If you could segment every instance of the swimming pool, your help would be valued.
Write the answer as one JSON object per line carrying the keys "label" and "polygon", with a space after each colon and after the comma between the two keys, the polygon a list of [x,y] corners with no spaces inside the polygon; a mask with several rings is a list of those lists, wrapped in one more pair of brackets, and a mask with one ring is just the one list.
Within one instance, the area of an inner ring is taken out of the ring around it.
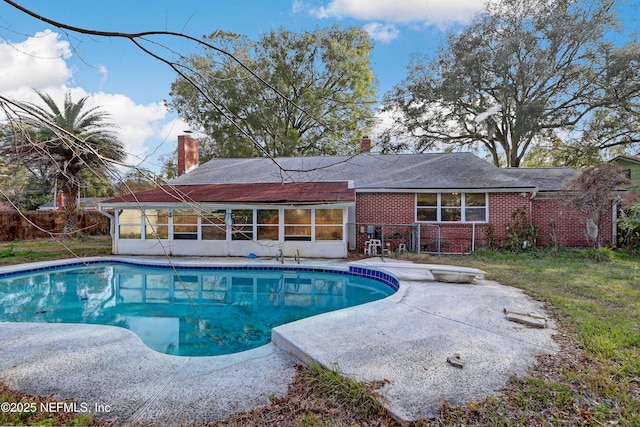
{"label": "swimming pool", "polygon": [[269,343],[273,327],[318,314],[381,299],[394,293],[399,284],[392,276],[373,270],[352,267],[349,271],[327,268],[270,266],[256,266],[176,267],[103,260],[91,262],[74,262],[0,274],[0,321],[103,324],[123,327],[135,332],[148,347],[163,353],[182,356],[207,356],[236,353]]}

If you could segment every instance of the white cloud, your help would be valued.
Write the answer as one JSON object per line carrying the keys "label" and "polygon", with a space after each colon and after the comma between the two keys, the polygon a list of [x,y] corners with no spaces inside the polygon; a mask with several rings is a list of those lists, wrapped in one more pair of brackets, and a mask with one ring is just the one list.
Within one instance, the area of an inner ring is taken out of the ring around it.
{"label": "white cloud", "polygon": [[100,85],[100,87],[107,81],[108,77],[109,70],[108,69],[105,65],[99,65],[98,67],[98,71],[101,76]]}
{"label": "white cloud", "polygon": [[384,24],[377,22],[374,22],[367,24],[363,27],[365,31],[369,34],[372,39],[385,43],[388,43],[398,37],[400,31],[392,24]]}
{"label": "white cloud", "polygon": [[144,105],[136,103],[125,95],[119,94],[109,94],[100,92],[91,95],[87,102],[87,107],[97,106],[110,114],[112,122],[117,125],[117,131],[120,140],[129,154],[128,162],[136,165],[146,158],[148,150],[144,143],[150,139],[157,138],[163,120],[167,114],[166,108],[162,102],[158,102]]}
{"label": "white cloud", "polygon": [[10,92],[26,87],[40,90],[49,87],[63,84],[71,78],[72,72],[65,60],[72,56],[68,41],[61,41],[58,34],[47,30],[38,33],[24,41],[19,43],[12,43],[8,42],[0,43],[0,92]]}
{"label": "white cloud", "polygon": [[[485,1],[479,0],[398,0],[394,2],[387,0],[331,0],[327,5],[310,9],[311,13],[320,18],[353,18],[361,20],[365,20],[400,23],[406,24],[411,23],[424,23],[430,25],[443,25],[453,22],[468,22],[475,13],[483,9]],[[303,7],[299,0],[294,3],[296,11]]]}
{"label": "white cloud", "polygon": [[[172,147],[176,147],[177,133],[187,128],[183,126],[174,134],[168,135],[165,122],[170,119],[169,114],[162,101],[140,105],[124,94],[113,94],[101,92],[91,93],[83,88],[72,86],[74,68],[67,63],[72,54],[68,42],[60,39],[60,35],[48,30],[36,34],[21,42],[0,42],[0,91],[3,95],[20,101],[42,104],[34,89],[49,95],[61,106],[65,93],[70,91],[74,102],[88,95],[87,107],[91,108],[97,106],[111,115],[111,120],[117,127],[117,135],[129,154],[128,163],[137,165],[148,156],[155,157],[155,148],[148,147],[165,141]],[[101,79],[95,83],[99,88],[108,74],[107,67],[101,65],[99,69]]]}
{"label": "white cloud", "polygon": [[186,122],[180,118],[176,118],[163,125],[161,131],[161,135],[163,135],[164,140],[168,140],[175,148],[175,144],[177,144],[177,140],[178,136],[184,134],[188,131],[191,132],[191,126]]}
{"label": "white cloud", "polygon": [[306,8],[306,6],[302,0],[294,0],[292,6],[292,12],[295,13],[303,12]]}

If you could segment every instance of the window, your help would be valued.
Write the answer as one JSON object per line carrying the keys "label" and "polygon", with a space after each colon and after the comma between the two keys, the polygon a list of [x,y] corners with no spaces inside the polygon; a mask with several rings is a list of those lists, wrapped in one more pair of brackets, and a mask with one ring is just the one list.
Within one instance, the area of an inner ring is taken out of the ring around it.
{"label": "window", "polygon": [[148,209],[144,211],[145,221],[145,239],[168,239],[168,211],[165,210]]}
{"label": "window", "polygon": [[462,202],[462,198],[460,193],[444,193],[440,195],[441,199],[440,206],[440,221],[445,222],[458,222],[462,221],[462,207],[461,209]]}
{"label": "window", "polygon": [[294,241],[311,241],[311,209],[287,209],[284,211],[285,233],[285,240]]}
{"label": "window", "polygon": [[198,236],[198,216],[196,212],[191,210],[173,210],[173,236],[174,240],[197,240]]}
{"label": "window", "polygon": [[[248,241],[320,241],[341,241],[345,238],[344,221],[345,208],[316,207],[290,208],[280,207],[242,208],[236,209],[208,209],[204,210],[183,208],[169,209],[121,209],[117,211],[119,239],[157,239],[217,241],[237,240]],[[432,215],[435,220],[438,201],[437,195],[417,195],[421,201],[433,197]]]}
{"label": "window", "polygon": [[316,209],[315,214],[315,240],[342,240],[343,232],[343,209]]}
{"label": "window", "polygon": [[417,196],[417,221],[437,221],[438,196],[436,193],[430,194],[432,193],[418,193]]}
{"label": "window", "polygon": [[257,209],[257,240],[279,240],[279,211],[276,209]]}
{"label": "window", "polygon": [[231,211],[233,223],[232,224],[232,231],[231,240],[253,240],[253,209],[237,209]]}
{"label": "window", "polygon": [[201,230],[202,240],[226,240],[226,224],[225,219],[227,210],[221,209],[217,210],[203,211],[201,219]]}
{"label": "window", "polygon": [[121,239],[140,239],[142,235],[142,212],[137,209],[123,209],[118,211],[119,237]]}
{"label": "window", "polygon": [[486,193],[418,193],[416,196],[416,221],[433,222],[486,222],[487,218],[487,197]]}
{"label": "window", "polygon": [[486,214],[486,194],[480,193],[469,193],[465,195],[465,222],[486,222],[487,215]]}

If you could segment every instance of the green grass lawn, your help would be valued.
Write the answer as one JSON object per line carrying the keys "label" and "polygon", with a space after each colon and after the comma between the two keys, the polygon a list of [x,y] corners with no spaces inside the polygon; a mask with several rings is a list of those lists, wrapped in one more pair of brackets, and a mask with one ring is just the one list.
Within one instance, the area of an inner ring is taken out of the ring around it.
{"label": "green grass lawn", "polygon": [[[407,254],[405,258],[418,262],[452,264],[479,268],[486,271],[488,279],[523,289],[535,298],[548,302],[548,311],[560,325],[559,341],[563,349],[558,354],[542,357],[538,366],[526,378],[513,378],[505,387],[501,395],[460,407],[443,406],[436,420],[420,421],[416,426],[448,425],[505,426],[546,425],[605,425],[640,426],[640,256],[607,250],[538,250],[518,254],[478,251],[470,256],[435,256]],[[77,256],[101,255],[110,253],[110,238],[91,238],[64,242],[64,246],[54,242],[18,242],[0,244],[0,265]],[[361,411],[354,407],[351,414],[305,409],[303,402],[307,402],[292,389],[288,399],[272,403],[288,410],[287,425],[379,425],[379,421],[362,420]],[[0,389],[0,401],[24,399],[23,395]],[[312,383],[322,380],[323,374],[308,369],[303,380]],[[41,419],[20,419],[19,423],[49,425]],[[317,403],[328,397],[319,394],[305,397]],[[11,419],[0,418],[0,425],[11,424]],[[58,423],[70,422],[83,423],[88,420],[65,420]],[[269,415],[279,410],[270,406]],[[235,425],[233,421],[217,425]],[[332,418],[340,421],[327,424]]]}
{"label": "green grass lawn", "polygon": [[76,239],[57,240],[37,240],[9,242],[11,243],[0,242],[0,265],[6,265],[66,258],[71,258],[79,256],[86,256],[107,255],[111,253],[111,240],[110,236],[87,236]]}

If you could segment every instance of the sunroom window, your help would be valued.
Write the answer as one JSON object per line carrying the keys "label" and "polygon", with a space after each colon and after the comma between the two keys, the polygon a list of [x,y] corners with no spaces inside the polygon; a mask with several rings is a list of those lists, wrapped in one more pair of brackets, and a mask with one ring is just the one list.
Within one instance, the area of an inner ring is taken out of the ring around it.
{"label": "sunroom window", "polygon": [[120,239],[140,239],[142,235],[142,212],[138,209],[121,209],[118,213],[118,221],[119,227],[118,231]]}
{"label": "sunroom window", "polygon": [[176,240],[197,240],[198,236],[198,214],[192,210],[173,210],[173,238]]}
{"label": "sunroom window", "polygon": [[168,239],[169,230],[168,221],[168,210],[164,209],[145,209],[144,213],[145,219],[145,239]]}
{"label": "sunroom window", "polygon": [[311,241],[311,209],[285,209],[284,214],[285,230],[284,228],[285,236],[285,240],[294,241]]}
{"label": "sunroom window", "polygon": [[254,219],[253,217],[254,213],[253,209],[233,209],[231,212],[233,222],[231,240],[253,240],[253,227]]}
{"label": "sunroom window", "polygon": [[226,240],[226,224],[225,220],[226,216],[226,210],[224,209],[204,211],[203,210],[201,220],[201,230],[202,240]]}
{"label": "sunroom window", "polygon": [[278,209],[257,209],[257,240],[279,240],[279,213]]}
{"label": "sunroom window", "polygon": [[315,240],[342,240],[343,234],[343,209],[316,209],[315,214]]}

